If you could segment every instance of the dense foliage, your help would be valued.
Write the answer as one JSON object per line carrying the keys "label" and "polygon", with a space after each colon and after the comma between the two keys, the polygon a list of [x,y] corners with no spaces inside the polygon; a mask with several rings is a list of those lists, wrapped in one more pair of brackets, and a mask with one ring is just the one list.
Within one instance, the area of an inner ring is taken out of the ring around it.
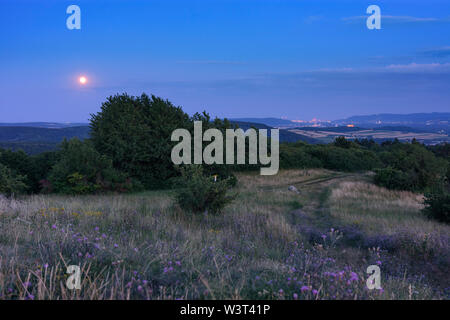
{"label": "dense foliage", "polygon": [[424,202],[425,206],[424,211],[430,218],[446,223],[450,223],[450,197],[449,186],[445,187],[441,186],[443,187],[438,187],[431,191],[425,194],[425,198]]}
{"label": "dense foliage", "polygon": [[40,191],[40,181],[46,177],[54,164],[58,155],[54,152],[47,152],[32,156],[29,156],[21,150],[14,152],[10,150],[6,150],[0,149],[0,164],[2,164],[11,170],[14,174],[23,176],[23,181],[27,186],[26,190],[30,193],[36,193]]}
{"label": "dense foliage", "polygon": [[[372,140],[354,141],[348,141],[343,138],[337,138],[334,143],[326,145],[309,145],[301,142],[293,144],[282,144],[280,148],[280,164],[282,168],[315,168],[319,167],[339,171],[358,171],[371,170],[375,171],[374,180],[376,184],[392,189],[419,191],[424,191],[436,185],[443,177],[448,176],[449,168],[449,161],[448,157],[437,156],[423,145],[413,141],[412,143],[388,142],[381,144],[377,144]],[[435,149],[441,151],[441,147]]]}
{"label": "dense foliage", "polygon": [[114,168],[126,173],[130,176],[141,181],[146,188],[155,188],[166,187],[169,180],[176,172],[170,158],[172,148],[174,144],[170,141],[172,131],[178,128],[188,128],[190,124],[188,115],[182,111],[181,107],[176,107],[168,101],[154,96],[150,97],[144,94],[139,97],[134,97],[124,94],[110,97],[103,104],[99,113],[91,117],[91,138],[96,150],[112,159]]}
{"label": "dense foliage", "polygon": [[16,194],[20,194],[24,192],[27,188],[26,184],[24,183],[25,177],[16,174],[10,169],[4,165],[0,164],[0,193],[6,196],[10,196]]}
{"label": "dense foliage", "polygon": [[379,156],[386,169],[378,171],[375,180],[379,184],[394,189],[417,191],[423,191],[437,184],[446,174],[448,163],[445,159],[437,158],[432,152],[427,150],[424,146],[416,142],[408,144],[397,143],[385,145]]}
{"label": "dense foliage", "polygon": [[335,144],[323,145],[310,145],[302,143],[296,143],[294,144],[283,144],[280,148],[280,164],[282,168],[324,168],[332,170],[345,171],[355,171],[370,170],[382,166],[380,161],[375,153],[360,147],[351,143],[352,147],[342,147]]}
{"label": "dense foliage", "polygon": [[59,159],[52,168],[49,174],[49,191],[68,194],[87,194],[108,191],[128,191],[136,187],[132,182],[125,174],[118,171],[112,167],[112,161],[104,155],[102,155],[95,149],[90,141],[81,141],[77,139],[73,139],[69,141],[64,141],[61,147],[60,155]]}
{"label": "dense foliage", "polygon": [[230,194],[230,190],[232,183],[231,178],[225,179],[218,179],[209,175],[205,175],[202,166],[198,165],[191,165],[180,168],[181,176],[177,181],[176,199],[179,206],[186,211],[196,213],[218,213],[235,198],[235,194]]}

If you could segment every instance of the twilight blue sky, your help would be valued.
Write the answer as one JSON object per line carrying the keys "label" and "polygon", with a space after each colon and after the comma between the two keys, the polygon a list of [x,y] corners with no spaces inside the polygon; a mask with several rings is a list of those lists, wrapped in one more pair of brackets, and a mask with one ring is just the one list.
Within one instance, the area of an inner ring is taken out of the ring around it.
{"label": "twilight blue sky", "polygon": [[[91,113],[96,113],[107,96],[124,92],[135,95],[146,92],[167,98],[190,114],[204,110],[218,117],[287,117],[291,119],[336,119],[358,114],[450,111],[450,0],[339,1],[333,0],[40,0],[0,0],[0,122],[58,121],[63,122],[87,122]],[[382,30],[366,29],[366,8],[372,4],[380,5],[382,15]],[[67,30],[66,25],[66,7],[75,3],[81,7],[81,30]],[[76,81],[81,74],[89,78],[87,86],[82,86]]]}

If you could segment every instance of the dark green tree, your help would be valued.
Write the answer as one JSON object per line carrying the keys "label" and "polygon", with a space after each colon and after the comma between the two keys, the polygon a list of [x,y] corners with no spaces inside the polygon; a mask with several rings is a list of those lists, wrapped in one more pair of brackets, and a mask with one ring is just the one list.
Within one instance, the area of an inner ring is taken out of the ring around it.
{"label": "dark green tree", "polygon": [[97,151],[112,159],[114,167],[141,181],[146,188],[158,188],[168,186],[171,177],[176,176],[176,171],[170,158],[172,148],[175,143],[171,142],[171,133],[178,128],[189,128],[191,124],[189,117],[180,107],[176,107],[168,101],[154,96],[150,97],[143,93],[140,97],[135,97],[124,94],[109,97],[102,105],[101,111],[91,117],[91,139]]}
{"label": "dark green tree", "polygon": [[424,203],[425,205],[424,212],[430,219],[434,219],[441,222],[450,223],[450,194],[449,190],[450,188],[449,184],[445,185],[439,185],[434,188],[429,192],[425,193]]}
{"label": "dark green tree", "polygon": [[132,181],[126,177],[126,175],[118,171],[112,167],[112,161],[106,156],[99,153],[93,146],[89,140],[81,141],[77,139],[73,139],[68,141],[66,140],[62,143],[58,162],[53,166],[48,178],[52,191],[57,193],[72,194],[86,194],[109,191],[117,191],[122,192],[132,190],[134,186]]}
{"label": "dark green tree", "polygon": [[[379,155],[386,169],[383,171],[378,171],[375,177],[375,181],[384,186],[413,191],[423,191],[437,184],[446,174],[448,166],[448,162],[444,159],[436,157],[433,153],[428,151],[422,144],[416,143],[396,143],[383,145],[383,151]],[[390,186],[382,183],[388,175],[392,175]],[[383,175],[383,180],[381,176],[377,177],[377,175]]]}
{"label": "dark green tree", "polygon": [[0,193],[8,197],[10,196],[24,193],[28,187],[24,182],[26,179],[26,177],[20,175],[16,175],[11,169],[0,163]]}
{"label": "dark green tree", "polygon": [[343,136],[341,136],[336,138],[335,137],[334,145],[337,147],[343,148],[347,149],[353,146],[356,146],[356,144],[352,143],[353,142],[347,139]]}

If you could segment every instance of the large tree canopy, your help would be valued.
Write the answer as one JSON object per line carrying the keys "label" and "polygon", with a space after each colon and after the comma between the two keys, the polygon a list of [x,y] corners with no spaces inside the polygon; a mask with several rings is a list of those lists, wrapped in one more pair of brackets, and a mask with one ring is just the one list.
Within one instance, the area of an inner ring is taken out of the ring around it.
{"label": "large tree canopy", "polygon": [[170,159],[172,148],[174,144],[171,140],[172,131],[178,128],[190,128],[191,124],[189,117],[180,107],[176,107],[170,102],[154,96],[143,94],[139,97],[130,96],[126,94],[110,96],[102,105],[100,112],[91,117],[91,138],[95,147],[101,154],[105,154],[112,159],[114,167],[141,181],[146,188],[153,188],[164,187],[168,181],[176,172]]}

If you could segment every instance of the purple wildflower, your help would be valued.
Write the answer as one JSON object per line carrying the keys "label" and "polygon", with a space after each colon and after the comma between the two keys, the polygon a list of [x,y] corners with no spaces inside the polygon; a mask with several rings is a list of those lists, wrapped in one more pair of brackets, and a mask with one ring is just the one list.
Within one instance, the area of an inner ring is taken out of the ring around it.
{"label": "purple wildflower", "polygon": [[358,279],[359,279],[357,274],[355,272],[351,272],[350,281],[358,281]]}
{"label": "purple wildflower", "polygon": [[308,291],[310,290],[310,287],[308,286],[302,286],[301,288],[301,292]]}

